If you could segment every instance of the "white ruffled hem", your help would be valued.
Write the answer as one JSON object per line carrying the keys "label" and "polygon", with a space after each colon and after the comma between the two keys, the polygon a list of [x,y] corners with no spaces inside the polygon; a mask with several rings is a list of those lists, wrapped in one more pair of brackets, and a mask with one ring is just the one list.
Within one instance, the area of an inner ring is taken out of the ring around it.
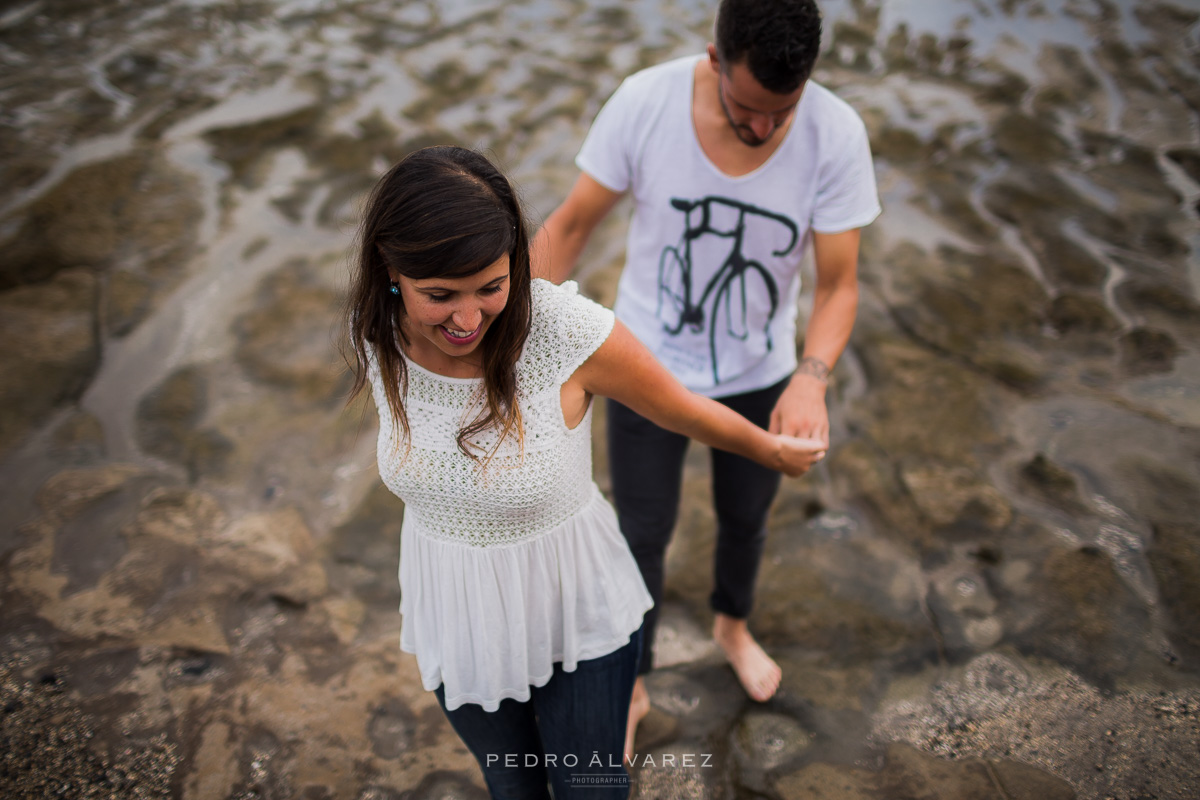
{"label": "white ruffled hem", "polygon": [[504,698],[528,701],[532,687],[545,685],[559,661],[565,671],[574,671],[578,662],[600,657],[626,644],[653,603],[620,530],[613,509],[593,484],[593,497],[567,521],[538,536],[511,546],[492,548],[471,547],[422,536],[418,524],[406,518],[402,533],[400,573],[402,626],[401,649],[416,655],[424,688],[431,691],[444,684],[446,707],[452,710],[469,702],[494,712]]}

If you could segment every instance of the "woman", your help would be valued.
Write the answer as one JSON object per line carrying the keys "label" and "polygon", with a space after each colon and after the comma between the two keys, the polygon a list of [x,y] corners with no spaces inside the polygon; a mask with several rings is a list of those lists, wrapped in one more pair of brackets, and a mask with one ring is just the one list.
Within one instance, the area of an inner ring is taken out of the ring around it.
{"label": "woman", "polygon": [[610,508],[591,479],[591,397],[610,396],[669,428],[792,474],[802,473],[823,454],[759,429],[723,406],[683,389],[606,309],[577,295],[573,286],[531,280],[528,235],[512,185],[484,156],[461,148],[438,147],[413,152],[379,180],[366,210],[349,304],[351,338],[356,360],[355,396],[369,385],[380,415],[377,457],[382,479],[406,504],[401,540],[401,648],[416,655],[425,689],[434,691],[452,726],[477,758],[493,798],[524,798],[575,797],[594,788],[605,799],[627,796],[627,779],[622,760],[626,716],[637,666],[642,616],[652,603]]}

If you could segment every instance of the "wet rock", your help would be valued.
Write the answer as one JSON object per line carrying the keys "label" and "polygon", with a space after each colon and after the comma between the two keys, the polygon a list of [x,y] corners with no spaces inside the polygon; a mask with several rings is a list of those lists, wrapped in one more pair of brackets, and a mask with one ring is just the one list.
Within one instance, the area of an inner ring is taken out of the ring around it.
{"label": "wet rock", "polygon": [[766,712],[750,712],[743,716],[734,729],[731,739],[734,758],[745,779],[747,773],[774,770],[794,759],[814,743],[811,734],[795,720],[785,715]]}
{"label": "wet rock", "polygon": [[181,759],[173,742],[161,734],[144,735],[140,730],[124,738],[120,746],[107,749],[101,744],[107,721],[83,709],[52,672],[39,681],[23,680],[6,669],[0,670],[0,706],[5,710],[0,732],[0,787],[9,798],[67,797],[92,800],[116,796],[164,800],[171,796],[171,785]]}
{"label": "wet rock", "polygon": [[871,142],[872,155],[876,158],[897,163],[911,163],[921,158],[925,152],[925,144],[916,134],[909,130],[901,128],[887,127],[871,135]]}
{"label": "wet rock", "polygon": [[1194,149],[1182,148],[1174,148],[1167,151],[1166,156],[1178,164],[1191,179],[1195,183],[1200,184],[1200,152]]}
{"label": "wet rock", "polygon": [[962,527],[994,531],[1004,528],[1012,519],[1012,512],[1002,494],[985,480],[967,468],[924,461],[902,460],[900,468],[901,480],[922,513],[935,528]]}
{"label": "wet rock", "polygon": [[50,440],[50,452],[54,456],[62,459],[62,463],[69,465],[81,465],[94,463],[102,457],[105,451],[104,431],[100,421],[94,416],[81,410],[70,414],[55,428]]}
{"label": "wet rock", "polygon": [[1024,169],[1011,172],[1010,177],[989,185],[983,193],[984,206],[1000,219],[1020,227],[1024,237],[1037,256],[1039,264],[1046,275],[1059,285],[1099,289],[1108,274],[1109,266],[1063,231],[1068,218],[1063,209],[1071,208],[1070,223],[1081,227],[1086,234],[1104,241],[1131,245],[1136,238],[1126,217],[1116,217],[1048,171]]}
{"label": "wet rock", "polygon": [[[168,457],[179,457],[184,449],[182,442],[187,430],[201,419],[206,407],[206,392],[207,384],[199,367],[186,367],[175,372],[141,401],[139,416],[142,422],[140,435],[142,447],[149,452]],[[156,427],[163,430],[155,431]]]}
{"label": "wet rock", "polygon": [[790,707],[836,711],[863,712],[863,700],[871,688],[872,676],[870,670],[861,665],[828,660],[809,651],[800,652],[793,648],[772,652],[783,673],[778,697]]}
{"label": "wet rock", "polygon": [[239,776],[236,740],[229,723],[214,719],[200,731],[195,749],[192,755],[190,773],[183,785],[183,800],[203,800],[214,797],[230,797]]}
{"label": "wet rock", "polygon": [[931,535],[921,518],[915,503],[901,484],[884,453],[877,447],[860,438],[843,444],[833,450],[826,463],[840,495],[868,513],[880,523],[880,530],[900,532],[908,541],[926,543]]}
{"label": "wet rock", "polygon": [[266,176],[271,157],[275,152],[286,147],[297,147],[303,151],[310,146],[318,134],[322,111],[318,104],[291,110],[283,114],[247,124],[213,129],[203,135],[212,145],[215,156],[229,165],[233,180],[249,190],[260,186]]}
{"label": "wet rock", "polygon": [[1183,666],[1193,672],[1200,669],[1200,631],[1194,623],[1200,616],[1200,529],[1191,524],[1180,522],[1156,526],[1152,543],[1147,556],[1158,586],[1163,605],[1173,621],[1169,634],[1173,645],[1183,659]]}
{"label": "wet rock", "polygon": [[134,51],[124,53],[106,64],[104,70],[109,82],[120,91],[130,95],[139,95],[155,88],[161,87],[169,82],[169,67],[155,53]]}
{"label": "wet rock", "polygon": [[675,603],[664,603],[659,611],[654,654],[654,668],[662,668],[699,661],[718,654],[718,649],[709,631],[703,627],[688,613],[686,609]]}
{"label": "wet rock", "polygon": [[68,469],[51,476],[37,492],[36,500],[39,507],[58,522],[71,519],[82,512],[93,503],[117,492],[127,485],[132,478],[143,474],[143,470],[138,466],[117,463],[94,468]]}
{"label": "wet rock", "polygon": [[851,418],[860,421],[872,441],[891,457],[921,456],[952,464],[974,465],[977,453],[1000,441],[997,424],[989,411],[984,379],[958,367],[927,349],[886,334],[863,328],[860,340],[860,351],[872,390],[849,411]]}
{"label": "wet rock", "polygon": [[105,305],[103,316],[107,334],[118,337],[127,334],[151,312],[152,308],[151,302],[154,297],[154,284],[147,276],[127,270],[117,269],[109,273],[104,297]]}
{"label": "wet rock", "polygon": [[1145,648],[1144,633],[1151,626],[1149,609],[1121,578],[1108,555],[1092,546],[1079,549],[1062,549],[1048,556],[1035,577],[1021,590],[1039,599],[1036,604],[1007,597],[1001,616],[1009,632],[1006,638],[1026,652],[1039,654],[1063,664],[1104,685],[1126,670]]}
{"label": "wet rock", "polygon": [[1174,361],[1180,350],[1173,337],[1166,331],[1139,327],[1128,331],[1119,338],[1118,343],[1120,363],[1126,372],[1132,375],[1142,375],[1171,371],[1174,366]]}
{"label": "wet rock", "polygon": [[[1195,511],[1200,500],[1200,474],[1195,467],[1195,462],[1175,461],[1172,454],[1166,453],[1131,454],[1116,459],[1112,467],[1111,480],[1122,489],[1122,505],[1129,507],[1138,518],[1147,520],[1154,524],[1192,524],[1195,520]],[[1194,440],[1183,438],[1184,452],[1188,452]]]}
{"label": "wet rock", "polygon": [[666,800],[713,800],[727,795],[724,778],[724,769],[713,749],[697,738],[690,738],[665,747],[635,754],[634,768],[629,770],[636,784],[638,797]]}
{"label": "wet rock", "polygon": [[993,775],[999,765],[977,759],[945,760],[936,758],[904,744],[893,744],[888,747],[883,768],[878,773],[856,768],[840,768],[827,764],[815,764],[778,781],[776,787],[782,796],[821,800],[865,800],[876,797],[937,797],[944,796],[989,798],[1003,796],[1018,800],[1073,800],[1076,796],[1070,784],[1055,777],[1012,762],[1000,762],[1013,765],[1005,773],[1018,778],[1017,786],[1004,785],[1005,795],[999,794]]}
{"label": "wet rock", "polygon": [[400,533],[403,516],[403,503],[385,486],[380,482],[373,485],[346,521],[333,530],[329,551],[336,563],[331,571],[331,578],[337,584],[352,588],[356,595],[380,607],[395,609],[399,601],[399,588],[397,579]]}
{"label": "wet rock", "polygon": [[1059,160],[1066,154],[1068,149],[1065,141],[1044,118],[1032,118],[1019,113],[1011,113],[999,120],[994,131],[994,141],[997,151],[1002,155],[1014,161],[1038,164]]}
{"label": "wet rock", "polygon": [[[675,751],[712,753],[716,743],[724,741],[739,712],[746,702],[746,697],[731,669],[722,659],[721,663],[699,663],[668,669],[657,669],[644,676],[652,705],[651,710],[639,728],[636,744],[639,753],[653,753],[663,748]],[[681,734],[689,742],[703,742],[706,747],[689,749],[678,738]]]}
{"label": "wet rock", "polygon": [[71,688],[86,697],[110,696],[118,692],[140,664],[140,654],[137,648],[127,647],[111,648],[104,647],[91,651],[71,663]]}
{"label": "wet rock", "polygon": [[1028,462],[1021,467],[1019,476],[1022,484],[1041,498],[1065,510],[1078,514],[1085,513],[1085,506],[1076,480],[1072,472],[1056,463],[1043,453],[1038,453]]}
{"label": "wet rock", "polygon": [[285,781],[273,789],[287,797],[297,796],[302,787],[324,787],[338,797],[356,797],[371,787],[414,787],[435,770],[461,774],[475,769],[473,759],[457,739],[431,695],[421,689],[414,658],[400,656],[393,637],[361,645],[341,654],[339,668],[324,675],[314,674],[303,656],[295,652],[285,654],[276,665],[262,664],[246,671],[221,704],[236,711],[243,723],[231,731],[235,741],[220,748],[237,750],[242,767],[240,782],[247,786],[270,780]]}
{"label": "wet rock", "polygon": [[138,515],[144,494],[158,482],[153,478],[147,477],[127,480],[116,490],[97,498],[61,525],[54,539],[54,553],[51,564],[51,572],[68,578],[62,592],[69,594],[95,586],[102,576],[119,563],[128,550],[123,533]]}
{"label": "wet rock", "polygon": [[215,537],[214,548],[209,557],[215,568],[227,570],[243,577],[247,584],[293,604],[302,606],[322,596],[328,587],[324,569],[320,563],[311,531],[297,510],[289,507],[274,511],[243,515]]}
{"label": "wet rock", "polygon": [[987,80],[973,81],[971,85],[980,101],[986,104],[995,104],[1003,108],[1011,108],[1018,107],[1031,88],[1029,82],[1019,74],[1000,68],[994,62],[988,64],[990,73]]}
{"label": "wet rock", "polygon": [[199,428],[208,409],[208,383],[205,370],[198,366],[185,366],[173,373],[142,399],[138,406],[137,442],[147,453],[184,464],[192,475],[221,473],[234,445],[216,430]]}
{"label": "wet rock", "polygon": [[1091,295],[1069,292],[1064,292],[1053,299],[1048,308],[1047,319],[1059,334],[1110,334],[1120,328],[1120,323],[1101,299]]}
{"label": "wet rock", "polygon": [[282,266],[262,287],[262,296],[256,308],[238,321],[236,327],[241,339],[237,351],[237,359],[255,379],[290,390],[304,400],[328,403],[339,401],[348,387],[346,367],[336,349],[333,337],[340,308],[340,298],[329,289],[306,284],[300,275],[305,267],[302,262]]}
{"label": "wet rock", "polygon": [[1135,312],[1148,318],[1148,322],[1162,324],[1172,324],[1187,323],[1193,326],[1200,325],[1200,305],[1187,289],[1168,283],[1136,278],[1132,278],[1125,281],[1116,288],[1115,294],[1119,302]]}
{"label": "wet rock", "polygon": [[4,243],[8,254],[0,271],[0,288],[45,281],[60,271],[73,268],[106,268],[126,258],[139,265],[178,264],[194,243],[195,225],[201,215],[193,182],[166,166],[150,153],[142,151],[78,168],[19,212],[21,223],[14,236]]}
{"label": "wet rock", "polygon": [[238,744],[234,762],[237,766],[238,778],[230,795],[231,800],[280,800],[287,797],[294,797],[297,793],[295,782],[286,765],[290,754],[286,743],[281,741],[269,730],[259,728],[249,732]]}
{"label": "wet rock", "polygon": [[1034,100],[1034,109],[1043,112],[1068,109],[1083,118],[1102,120],[1109,109],[1111,102],[1098,77],[1082,53],[1076,48],[1061,45],[1043,46],[1038,60],[1045,76],[1045,81]]}
{"label": "wet rock", "polygon": [[[972,169],[963,165],[957,160],[949,160],[941,164],[922,164],[921,173],[927,192],[918,201],[924,205],[940,220],[971,241],[982,242],[994,242],[997,233],[995,225],[982,217],[976,207],[972,194],[977,177]],[[951,142],[942,146],[948,151],[954,148]]]}
{"label": "wet rock", "polygon": [[[40,615],[68,634],[84,638],[100,636],[132,642],[206,652],[229,652],[225,637],[216,618],[216,604],[208,602],[210,589],[219,596],[223,583],[214,588],[199,580],[199,565],[203,563],[197,547],[221,519],[222,510],[211,498],[199,494],[157,489],[130,524],[120,529],[122,540],[112,540],[120,555],[101,564],[105,571],[90,577],[87,586],[67,593],[68,579],[55,573],[55,531],[59,524],[54,514],[38,524],[44,535],[33,545],[14,554],[14,560],[21,565],[21,578],[13,584],[29,601],[37,600]],[[71,479],[66,485],[104,486],[84,473]],[[95,497],[120,499],[111,488]],[[76,515],[86,513],[89,504],[78,504]],[[70,553],[62,552],[58,559],[70,559]],[[110,485],[113,478],[97,475]]]}
{"label": "wet rock", "polygon": [[[1024,763],[1024,769],[996,769],[997,774],[1014,775],[1019,782],[1040,791],[1054,790],[1051,774],[1068,782],[1080,798],[1103,797],[1121,785],[1148,797],[1184,797],[1198,773],[1191,756],[1200,728],[1183,722],[1194,712],[1195,691],[1102,692],[1062,667],[1049,662],[1025,661],[993,653],[981,656],[947,676],[940,670],[927,672],[928,687],[910,686],[901,694],[884,702],[874,717],[874,736],[881,742],[903,741],[933,754],[956,759],[985,758],[997,767],[1004,761]],[[1142,727],[1150,720],[1151,727],[1161,732],[1154,733]],[[1056,792],[1029,797],[1057,796]]]}
{"label": "wet rock", "polygon": [[91,274],[82,270],[69,270],[38,286],[23,286],[0,293],[0,373],[5,377],[0,383],[0,400],[5,412],[0,418],[0,451],[9,448],[49,417],[56,408],[81,396],[99,364],[100,350],[96,334],[96,282]]}
{"label": "wet rock", "polygon": [[928,605],[938,627],[943,649],[949,656],[958,657],[965,653],[980,653],[999,642],[1004,632],[1001,622],[996,618],[997,602],[990,590],[986,579],[982,573],[963,564],[952,563],[935,571],[930,577],[930,590]]}
{"label": "wet rock", "polygon": [[772,647],[799,644],[847,659],[869,645],[877,654],[930,644],[928,629],[916,601],[917,586],[912,583],[912,570],[902,563],[898,571],[894,562],[884,567],[884,555],[897,555],[892,548],[885,546],[873,552],[868,548],[847,548],[840,556],[822,555],[818,558],[799,549],[777,555],[770,551],[762,567],[752,628],[764,643]]}
{"label": "wet rock", "polygon": [[488,793],[477,786],[463,774],[438,770],[429,773],[414,789],[399,793],[377,787],[366,790],[357,800],[486,800]]}
{"label": "wet rock", "polygon": [[1031,223],[1030,227],[1035,247],[1039,255],[1039,262],[1046,273],[1058,286],[1098,289],[1102,286],[1110,269],[1090,251],[1078,242],[1065,235],[1062,228],[1049,221]]}
{"label": "wet rock", "polygon": [[411,747],[415,721],[411,712],[406,705],[397,699],[393,698],[378,705],[371,713],[368,725],[368,733],[375,755],[384,759],[395,760]]}
{"label": "wet rock", "polygon": [[1022,343],[1039,341],[1040,310],[1045,304],[1045,291],[1025,269],[1010,261],[944,247],[933,258],[910,246],[901,246],[888,256],[892,268],[884,292],[902,329],[941,351],[962,357],[1011,385],[1024,389],[1038,385],[1043,369],[1035,352]]}
{"label": "wet rock", "polygon": [[[347,645],[354,641],[362,630],[366,615],[367,609],[364,603],[355,597],[327,596],[317,609],[326,616],[328,629],[342,645]],[[395,608],[397,604],[393,604],[391,608]]]}

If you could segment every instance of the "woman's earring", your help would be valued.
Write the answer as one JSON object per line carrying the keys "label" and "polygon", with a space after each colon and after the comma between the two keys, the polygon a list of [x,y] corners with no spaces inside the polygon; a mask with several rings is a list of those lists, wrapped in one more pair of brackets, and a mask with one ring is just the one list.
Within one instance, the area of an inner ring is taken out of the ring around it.
{"label": "woman's earring", "polygon": [[397,281],[391,281],[390,284],[390,288],[389,290],[392,295],[398,296],[401,292]]}

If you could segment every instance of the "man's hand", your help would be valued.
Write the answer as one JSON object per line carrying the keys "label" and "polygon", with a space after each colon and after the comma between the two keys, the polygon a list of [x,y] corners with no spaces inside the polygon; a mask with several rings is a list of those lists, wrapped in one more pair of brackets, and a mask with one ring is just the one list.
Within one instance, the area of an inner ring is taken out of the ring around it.
{"label": "man's hand", "polygon": [[826,383],[822,378],[803,370],[803,368],[795,373],[772,411],[769,427],[769,432],[804,439],[822,440],[828,448],[829,438],[828,412],[825,401]]}

